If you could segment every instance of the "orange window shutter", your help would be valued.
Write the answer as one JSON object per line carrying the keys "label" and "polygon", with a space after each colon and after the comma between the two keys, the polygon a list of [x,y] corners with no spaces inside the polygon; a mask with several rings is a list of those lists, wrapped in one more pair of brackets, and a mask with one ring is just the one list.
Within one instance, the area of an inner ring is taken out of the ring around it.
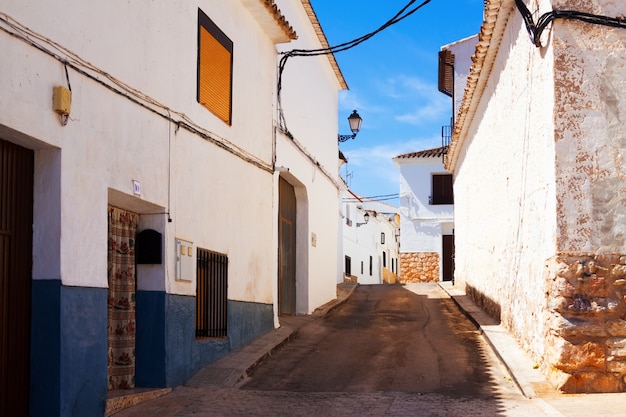
{"label": "orange window shutter", "polygon": [[231,124],[231,52],[227,49],[213,36],[203,27],[200,28],[199,67],[199,84],[198,101],[222,120],[226,123]]}

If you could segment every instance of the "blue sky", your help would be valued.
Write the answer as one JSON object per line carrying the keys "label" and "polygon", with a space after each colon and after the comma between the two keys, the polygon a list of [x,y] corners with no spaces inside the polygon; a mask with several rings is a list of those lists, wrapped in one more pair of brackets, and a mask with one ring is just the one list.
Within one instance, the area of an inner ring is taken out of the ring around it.
{"label": "blue sky", "polygon": [[[441,46],[477,34],[482,22],[483,0],[431,0],[428,4],[410,16],[354,48],[335,54],[336,58],[350,89],[339,94],[339,134],[350,134],[347,118],[355,108],[364,120],[356,139],[340,144],[340,148],[350,161],[340,172],[355,193],[364,196],[377,196],[399,193],[399,175],[390,158],[399,154],[441,146],[441,126],[449,124],[452,100],[437,90],[437,54]],[[375,30],[397,13],[410,0],[310,0],[331,46],[352,40]],[[397,204],[397,199],[391,199],[388,203]]]}

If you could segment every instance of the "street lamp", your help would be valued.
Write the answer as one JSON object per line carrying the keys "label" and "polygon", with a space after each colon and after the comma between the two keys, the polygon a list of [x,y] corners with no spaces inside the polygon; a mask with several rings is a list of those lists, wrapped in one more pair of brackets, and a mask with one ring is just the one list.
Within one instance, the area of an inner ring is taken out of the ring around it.
{"label": "street lamp", "polygon": [[355,109],[348,118],[349,125],[351,130],[353,134],[351,135],[338,135],[339,142],[344,142],[350,139],[354,139],[359,131],[361,125],[362,119],[359,115]]}
{"label": "street lamp", "polygon": [[366,213],[363,216],[363,218],[364,222],[362,223],[357,222],[356,227],[359,227],[364,225],[368,223],[369,221],[370,216],[368,212],[364,212]]}

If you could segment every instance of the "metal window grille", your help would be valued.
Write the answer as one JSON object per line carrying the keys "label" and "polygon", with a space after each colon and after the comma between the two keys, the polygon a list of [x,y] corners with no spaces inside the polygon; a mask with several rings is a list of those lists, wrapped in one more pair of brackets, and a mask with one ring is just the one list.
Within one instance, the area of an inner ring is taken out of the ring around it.
{"label": "metal window grille", "polygon": [[219,338],[227,336],[227,293],[228,271],[228,256],[204,249],[197,248],[197,282],[196,305],[196,338],[208,337]]}

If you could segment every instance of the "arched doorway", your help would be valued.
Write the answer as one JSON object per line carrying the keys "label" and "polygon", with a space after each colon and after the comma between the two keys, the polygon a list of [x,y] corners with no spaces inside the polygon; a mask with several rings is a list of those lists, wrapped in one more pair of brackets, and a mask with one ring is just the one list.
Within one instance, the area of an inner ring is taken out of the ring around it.
{"label": "arched doorway", "polygon": [[296,199],[294,187],[281,177],[279,180],[279,203],[278,236],[279,243],[278,252],[278,285],[279,315],[294,315],[296,312]]}

